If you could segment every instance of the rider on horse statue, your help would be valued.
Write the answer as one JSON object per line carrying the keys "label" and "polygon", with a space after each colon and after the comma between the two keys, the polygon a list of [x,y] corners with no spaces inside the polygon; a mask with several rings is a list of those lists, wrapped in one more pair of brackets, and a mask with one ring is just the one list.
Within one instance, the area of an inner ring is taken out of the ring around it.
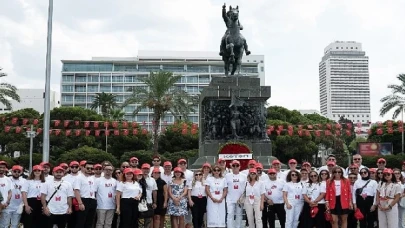
{"label": "rider on horse statue", "polygon": [[[230,5],[230,8],[228,12],[226,12],[226,5],[224,2],[224,5],[222,7],[222,16],[227,28],[227,29],[224,35],[221,40],[220,51],[219,55],[222,56],[223,56],[224,52],[223,51],[226,46],[226,38],[229,34],[230,33],[229,29],[231,25],[230,21],[231,19],[231,11],[232,7]],[[245,40],[244,45],[246,55],[248,55],[251,53],[248,49],[248,46]],[[240,23],[239,19],[238,18],[237,25],[238,25],[240,30],[243,30],[243,26]],[[238,10],[238,5],[237,8]]]}

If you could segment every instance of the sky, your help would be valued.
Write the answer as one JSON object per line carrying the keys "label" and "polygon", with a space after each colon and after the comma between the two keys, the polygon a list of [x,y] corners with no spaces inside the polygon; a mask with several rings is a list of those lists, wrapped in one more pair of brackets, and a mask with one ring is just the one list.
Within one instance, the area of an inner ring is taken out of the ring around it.
{"label": "sky", "polygon": [[[381,118],[379,114],[380,98],[391,93],[387,84],[398,83],[396,77],[400,73],[405,73],[405,63],[403,55],[405,51],[405,16],[403,12],[405,1],[400,0],[254,0],[228,0],[226,5],[239,6],[241,23],[244,27],[243,33],[253,54],[265,55],[265,63],[266,85],[272,86],[272,98],[268,101],[272,105],[279,105],[291,109],[319,109],[319,81],[318,66],[326,46],[335,41],[360,41],[369,59],[371,102],[371,116],[373,122],[391,118],[391,113]],[[51,89],[60,91],[61,59],[90,59],[94,56],[123,57],[136,57],[139,50],[167,50],[218,51],[221,38],[226,28],[221,17],[222,1],[210,0],[54,0]],[[0,0],[0,66],[9,75],[0,81],[11,83],[20,88],[45,88],[45,66],[47,30],[48,0]]]}

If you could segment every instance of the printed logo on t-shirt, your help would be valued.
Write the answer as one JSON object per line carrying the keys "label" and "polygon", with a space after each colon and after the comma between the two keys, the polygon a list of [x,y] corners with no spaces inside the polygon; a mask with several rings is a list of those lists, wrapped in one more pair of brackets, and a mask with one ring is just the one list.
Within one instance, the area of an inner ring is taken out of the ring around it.
{"label": "printed logo on t-shirt", "polygon": [[215,191],[214,193],[217,195],[221,194],[220,193],[220,191]]}
{"label": "printed logo on t-shirt", "polygon": [[268,191],[268,195],[272,195],[272,191]]}
{"label": "printed logo on t-shirt", "polygon": [[57,196],[59,197],[55,197],[55,201],[61,201],[61,196]]}
{"label": "printed logo on t-shirt", "polygon": [[112,187],[113,186],[112,183],[105,183],[105,187]]}
{"label": "printed logo on t-shirt", "polygon": [[233,179],[234,184],[235,182],[239,182],[239,179]]}
{"label": "printed logo on t-shirt", "polygon": [[21,198],[20,194],[15,194],[15,199],[20,199]]}
{"label": "printed logo on t-shirt", "polygon": [[240,187],[238,185],[234,185],[234,189],[238,189]]}
{"label": "printed logo on t-shirt", "polygon": [[108,198],[112,198],[112,193],[108,193]]}
{"label": "printed logo on t-shirt", "polygon": [[299,199],[298,200],[300,199],[300,195],[295,195],[295,199]]}

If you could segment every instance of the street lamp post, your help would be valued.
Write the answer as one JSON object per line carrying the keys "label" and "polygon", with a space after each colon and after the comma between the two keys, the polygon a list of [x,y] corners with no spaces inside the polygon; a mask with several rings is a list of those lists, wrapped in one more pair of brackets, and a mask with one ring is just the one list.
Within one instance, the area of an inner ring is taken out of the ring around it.
{"label": "street lamp post", "polygon": [[33,154],[33,139],[36,137],[37,133],[33,130],[33,126],[32,124],[30,130],[26,132],[26,137],[29,138],[30,138],[30,144],[29,165],[29,169],[30,173],[32,172]]}
{"label": "street lamp post", "polygon": [[403,130],[404,123],[403,125],[404,117],[404,105],[402,105],[401,110],[402,108],[401,113],[401,115],[402,119],[401,117],[402,122],[401,124],[402,126],[401,125],[402,129],[402,147],[401,154],[404,155],[404,128]]}
{"label": "street lamp post", "polygon": [[46,66],[46,76],[45,87],[44,116],[43,125],[44,129],[43,140],[43,161],[48,163],[49,159],[49,144],[50,144],[49,140],[50,118],[50,94],[51,64],[51,60],[52,38],[52,28],[53,6],[53,0],[49,0],[48,17],[48,24],[47,43]]}

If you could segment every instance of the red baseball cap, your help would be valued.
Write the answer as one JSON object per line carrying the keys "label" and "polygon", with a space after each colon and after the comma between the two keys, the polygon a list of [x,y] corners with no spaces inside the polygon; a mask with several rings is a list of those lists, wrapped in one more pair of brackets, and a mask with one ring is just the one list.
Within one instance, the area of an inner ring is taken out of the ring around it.
{"label": "red baseball cap", "polygon": [[155,159],[156,159],[156,158],[160,160],[161,159],[159,155],[155,155],[151,158]]}
{"label": "red baseball cap", "polygon": [[379,158],[377,161],[377,163],[384,162],[382,163],[386,163],[386,160],[383,158]]}
{"label": "red baseball cap", "polygon": [[257,173],[257,169],[255,168],[250,168],[249,171],[249,173]]}
{"label": "red baseball cap", "polygon": [[23,171],[23,167],[18,165],[14,165],[13,167],[12,165],[12,171],[17,171],[15,170]]}
{"label": "red baseball cap", "polygon": [[0,165],[5,165],[7,168],[8,165],[6,161],[0,161]]}
{"label": "red baseball cap", "polygon": [[294,159],[290,159],[288,162],[288,164],[294,163],[297,164],[297,161]]}
{"label": "red baseball cap", "polygon": [[42,171],[43,170],[42,166],[39,165],[35,165],[35,167],[34,165],[32,169],[33,171],[38,170]]}
{"label": "red baseball cap", "polygon": [[129,173],[133,173],[135,171],[131,168],[125,168],[123,172],[125,174]]}
{"label": "red baseball cap", "polygon": [[238,160],[234,160],[230,163],[233,165],[233,164],[237,164],[240,165],[240,162]]}
{"label": "red baseball cap", "polygon": [[203,164],[202,168],[206,167],[211,168],[211,165],[210,164],[206,162],[206,163]]}
{"label": "red baseball cap", "polygon": [[306,166],[306,165],[311,167],[311,164],[309,162],[306,162],[302,163],[302,166]]}
{"label": "red baseball cap", "polygon": [[73,166],[79,166],[80,165],[79,162],[75,161],[71,161],[69,165],[70,167]]}
{"label": "red baseball cap", "polygon": [[359,168],[359,166],[358,165],[353,163],[353,164],[350,165],[350,168]]}
{"label": "red baseball cap", "polygon": [[95,170],[97,168],[102,168],[102,165],[100,164],[96,164],[93,166]]}
{"label": "red baseball cap", "polygon": [[219,158],[217,162],[218,163],[225,162],[225,160],[221,158]]}
{"label": "red baseball cap", "polygon": [[253,165],[251,164],[256,165],[256,161],[254,160],[249,160],[248,165]]}
{"label": "red baseball cap", "polygon": [[179,172],[183,173],[183,171],[180,167],[176,167],[177,168],[174,168],[173,172],[176,173],[174,172]]}
{"label": "red baseball cap", "polygon": [[134,169],[133,170],[134,175],[142,175],[143,173],[141,169],[136,168]]}
{"label": "red baseball cap", "polygon": [[42,167],[47,166],[51,167],[51,164],[48,162],[41,162],[40,164]]}
{"label": "red baseball cap", "polygon": [[393,170],[388,168],[385,168],[383,171],[384,174],[393,174]]}
{"label": "red baseball cap", "polygon": [[64,169],[62,167],[58,166],[54,167],[53,170],[54,174],[55,172],[62,171],[63,173]]}
{"label": "red baseball cap", "polygon": [[277,160],[273,160],[272,163],[272,165],[278,164],[282,164],[281,163],[280,161],[276,159]]}
{"label": "red baseball cap", "polygon": [[169,161],[165,161],[167,162],[164,162],[163,166],[172,166],[172,163]]}
{"label": "red baseball cap", "polygon": [[141,169],[150,169],[151,166],[147,163],[143,163],[145,164],[142,164]]}
{"label": "red baseball cap", "polygon": [[183,162],[186,163],[188,162],[184,159],[179,159],[177,163],[179,164]]}
{"label": "red baseball cap", "polygon": [[152,172],[155,173],[160,173],[161,172],[159,168],[154,168]]}
{"label": "red baseball cap", "polygon": [[263,165],[260,163],[256,163],[255,168],[258,169],[263,169]]}
{"label": "red baseball cap", "polygon": [[375,168],[371,168],[368,170],[372,173],[376,173],[377,169]]}
{"label": "red baseball cap", "polygon": [[87,162],[86,160],[81,160],[83,161],[80,161],[79,165],[81,166],[85,166]]}
{"label": "red baseball cap", "polygon": [[271,168],[268,170],[268,174],[275,173],[273,174],[277,173],[276,169]]}
{"label": "red baseball cap", "polygon": [[68,168],[69,167],[67,163],[62,163],[58,166],[61,166],[63,168]]}
{"label": "red baseball cap", "polygon": [[131,157],[130,160],[131,161],[135,160],[138,161],[139,161],[138,158],[134,157]]}

